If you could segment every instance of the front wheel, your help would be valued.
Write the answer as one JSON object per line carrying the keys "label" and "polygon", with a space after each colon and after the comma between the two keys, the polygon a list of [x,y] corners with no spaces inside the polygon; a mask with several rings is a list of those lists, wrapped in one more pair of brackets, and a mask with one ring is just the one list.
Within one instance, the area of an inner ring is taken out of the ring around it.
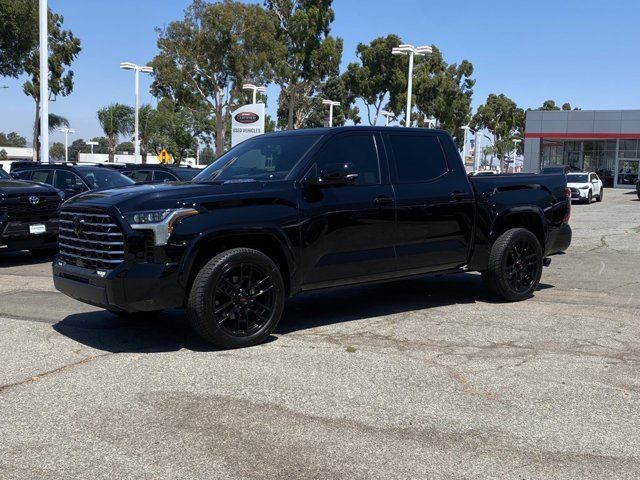
{"label": "front wheel", "polygon": [[602,202],[604,194],[604,187],[602,187],[601,186],[599,195],[596,197],[596,201],[598,202]]}
{"label": "front wheel", "polygon": [[509,301],[520,301],[531,297],[539,284],[542,272],[543,262],[543,253],[539,242],[536,236],[528,230],[520,228],[514,228],[503,233],[494,243],[491,250],[488,269],[481,273],[486,285],[500,298]]}
{"label": "front wheel", "polygon": [[277,266],[270,258],[257,250],[246,248],[235,248],[221,253],[209,261],[198,273],[193,283],[188,300],[187,311],[190,324],[194,331],[205,340],[217,346],[225,348],[239,348],[257,344],[265,340],[277,326],[283,310],[285,294],[284,282]]}
{"label": "front wheel", "polygon": [[583,201],[583,203],[590,204],[592,203],[592,198],[593,198],[591,189],[589,190],[587,198]]}

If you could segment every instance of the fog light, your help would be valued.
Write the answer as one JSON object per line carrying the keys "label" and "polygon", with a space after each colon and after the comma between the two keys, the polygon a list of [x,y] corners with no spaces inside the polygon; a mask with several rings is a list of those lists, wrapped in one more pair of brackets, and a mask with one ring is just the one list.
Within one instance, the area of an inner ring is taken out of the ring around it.
{"label": "fog light", "polygon": [[96,273],[99,277],[104,278],[106,276],[107,272],[102,270],[97,270]]}

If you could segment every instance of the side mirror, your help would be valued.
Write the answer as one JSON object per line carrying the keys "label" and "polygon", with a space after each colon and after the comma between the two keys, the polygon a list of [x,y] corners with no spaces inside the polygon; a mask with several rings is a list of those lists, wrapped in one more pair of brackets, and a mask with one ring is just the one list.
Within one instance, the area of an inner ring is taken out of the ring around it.
{"label": "side mirror", "polygon": [[322,187],[323,186],[353,185],[357,181],[358,175],[353,164],[349,163],[328,164],[321,169],[317,178],[310,179],[309,183]]}

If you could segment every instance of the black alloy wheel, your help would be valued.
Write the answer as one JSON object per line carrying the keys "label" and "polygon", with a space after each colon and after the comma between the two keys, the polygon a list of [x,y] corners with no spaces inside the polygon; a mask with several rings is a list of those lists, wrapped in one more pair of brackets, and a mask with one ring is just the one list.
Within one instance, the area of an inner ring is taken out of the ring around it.
{"label": "black alloy wheel", "polygon": [[509,285],[515,293],[522,293],[530,289],[538,275],[540,267],[538,260],[538,254],[536,250],[536,246],[532,243],[530,238],[522,238],[510,246],[507,256],[505,269]]}
{"label": "black alloy wheel", "polygon": [[543,263],[543,252],[538,239],[531,231],[521,228],[513,228],[500,235],[493,244],[487,269],[481,273],[485,284],[500,298],[507,301],[520,301],[531,297],[539,284],[542,273]]}
{"label": "black alloy wheel", "polygon": [[212,344],[225,348],[234,348],[245,347],[257,344],[265,340],[277,326],[283,311],[285,292],[282,276],[277,266],[268,256],[257,250],[246,248],[234,248],[218,254],[200,269],[192,285],[187,305],[188,318],[192,328],[201,337]]}
{"label": "black alloy wheel", "polygon": [[274,283],[270,276],[254,264],[246,264],[242,263],[238,265],[230,265],[224,271],[216,287],[213,298],[213,314],[219,326],[231,336],[248,336],[260,329],[268,322],[271,314],[274,310],[275,300]]}

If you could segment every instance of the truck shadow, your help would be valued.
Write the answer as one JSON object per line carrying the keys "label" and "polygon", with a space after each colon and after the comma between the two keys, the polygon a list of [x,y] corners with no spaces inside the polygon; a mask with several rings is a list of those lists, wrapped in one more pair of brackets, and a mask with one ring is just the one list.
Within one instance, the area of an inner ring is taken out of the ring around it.
{"label": "truck shadow", "polygon": [[[460,274],[441,277],[424,277],[388,283],[322,291],[298,296],[288,301],[282,318],[274,333],[283,334],[340,323],[455,304],[490,303],[500,303],[487,292],[478,274]],[[182,349],[205,352],[218,350],[200,339],[191,331],[186,321],[184,310],[166,311],[154,318],[140,319],[122,319],[105,311],[97,311],[70,315],[53,326],[56,331],[80,343],[96,349],[117,353],[147,353],[176,351]],[[550,285],[541,284],[539,289],[554,288]],[[274,335],[266,342],[278,340]]]}
{"label": "truck shadow", "polygon": [[20,251],[12,252],[2,252],[0,249],[0,268],[22,266],[32,265],[46,263],[51,263],[54,255],[48,256],[35,256],[27,252]]}

